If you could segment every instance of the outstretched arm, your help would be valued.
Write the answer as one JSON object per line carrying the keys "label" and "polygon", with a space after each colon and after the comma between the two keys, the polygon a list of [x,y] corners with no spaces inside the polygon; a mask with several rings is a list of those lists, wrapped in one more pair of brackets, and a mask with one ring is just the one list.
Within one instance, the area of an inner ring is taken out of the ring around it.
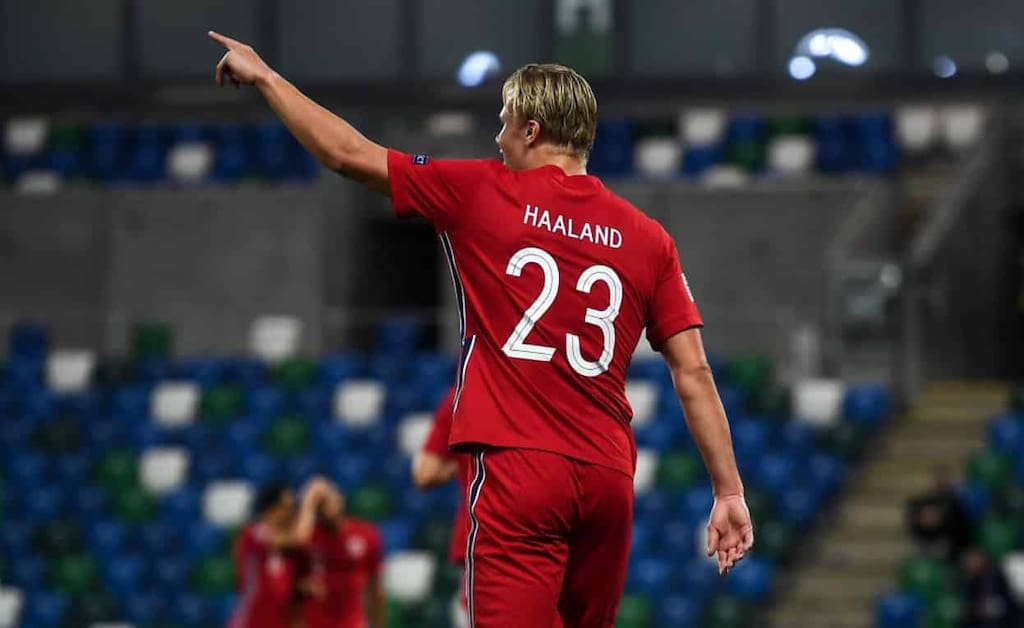
{"label": "outstretched arm", "polygon": [[694,328],[676,334],[665,341],[662,352],[672,373],[674,385],[684,409],[689,429],[700,451],[711,478],[715,497],[715,502],[708,525],[708,555],[717,554],[720,572],[727,573],[753,545],[753,527],[743,495],[743,487],[737,467],[727,420],[706,357],[699,329]]}
{"label": "outstretched arm", "polygon": [[228,49],[216,68],[216,80],[222,87],[227,79],[237,86],[244,84],[256,86],[274,111],[304,147],[329,169],[360,182],[385,195],[390,195],[386,148],[369,140],[341,118],[311,100],[266,64],[252,47],[210,30],[209,36]]}

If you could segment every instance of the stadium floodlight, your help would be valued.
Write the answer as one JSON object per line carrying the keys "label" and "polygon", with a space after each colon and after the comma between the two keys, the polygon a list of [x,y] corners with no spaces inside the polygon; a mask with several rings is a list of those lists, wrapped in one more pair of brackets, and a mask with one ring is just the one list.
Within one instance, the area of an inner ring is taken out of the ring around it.
{"label": "stadium floodlight", "polygon": [[467,87],[475,87],[480,85],[488,78],[501,70],[501,64],[496,54],[489,51],[475,51],[467,56],[460,66],[457,75],[457,80],[460,85]]}
{"label": "stadium floodlight", "polygon": [[940,56],[936,57],[933,63],[933,72],[937,77],[945,79],[955,76],[958,70],[957,65],[953,59],[945,54]]}
{"label": "stadium floodlight", "polygon": [[985,64],[988,71],[993,74],[1002,74],[1007,72],[1009,68],[1009,60],[1005,54],[1001,52],[995,51],[989,53],[986,57]]}
{"label": "stadium floodlight", "polygon": [[854,33],[848,30],[840,28],[821,28],[810,31],[799,40],[794,51],[794,59],[799,57],[814,58],[830,58],[838,62],[851,67],[857,67],[866,63],[870,55],[869,49],[864,40]]}
{"label": "stadium floodlight", "polygon": [[811,58],[804,56],[795,56],[790,60],[788,68],[792,78],[802,81],[810,78],[816,73],[816,66]]}

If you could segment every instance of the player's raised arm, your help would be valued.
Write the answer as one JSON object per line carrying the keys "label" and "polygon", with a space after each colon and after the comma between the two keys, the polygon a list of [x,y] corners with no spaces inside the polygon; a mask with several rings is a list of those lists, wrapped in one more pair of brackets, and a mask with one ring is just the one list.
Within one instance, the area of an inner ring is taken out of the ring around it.
{"label": "player's raised arm", "polygon": [[296,547],[306,545],[312,537],[316,521],[317,511],[322,501],[326,499],[332,489],[327,481],[318,477],[312,479],[307,485],[301,496],[298,510],[295,520],[289,529],[272,537],[271,542],[278,547]]}
{"label": "player's raised arm", "polygon": [[715,498],[715,503],[708,524],[708,555],[717,554],[720,572],[727,573],[753,545],[753,526],[744,498],[743,487],[736,463],[727,420],[706,357],[699,329],[693,328],[673,335],[664,342],[662,352],[672,373],[674,385],[684,409],[689,429],[702,456],[712,481]]}
{"label": "player's raised arm", "polygon": [[265,98],[270,106],[301,144],[329,169],[360,182],[383,194],[389,195],[387,149],[369,140],[344,120],[310,99],[266,64],[252,47],[211,30],[208,35],[228,49],[216,67],[216,80],[222,87],[227,80],[237,85],[254,85]]}

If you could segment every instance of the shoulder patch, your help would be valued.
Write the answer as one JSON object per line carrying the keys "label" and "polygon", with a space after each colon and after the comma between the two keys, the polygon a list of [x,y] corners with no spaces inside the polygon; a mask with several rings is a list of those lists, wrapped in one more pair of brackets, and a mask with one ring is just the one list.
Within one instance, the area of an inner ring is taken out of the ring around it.
{"label": "shoulder patch", "polygon": [[412,161],[414,165],[428,165],[430,158],[427,154],[414,154],[412,157]]}

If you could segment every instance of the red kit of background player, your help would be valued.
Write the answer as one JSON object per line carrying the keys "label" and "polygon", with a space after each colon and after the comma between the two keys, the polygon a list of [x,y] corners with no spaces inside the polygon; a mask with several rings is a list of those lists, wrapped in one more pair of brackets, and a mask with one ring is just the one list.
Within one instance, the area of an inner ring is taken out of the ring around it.
{"label": "red kit of background player", "polygon": [[[605,188],[595,176],[569,176],[557,165],[514,171],[494,160],[438,160],[389,150],[388,171],[394,208],[400,217],[423,216],[435,226],[452,270],[464,339],[450,440],[452,446],[475,453],[469,491],[470,529],[467,554],[467,587],[471,625],[504,626],[510,616],[527,625],[549,625],[557,609],[570,625],[611,626],[624,583],[630,538],[636,449],[630,425],[632,411],[624,393],[625,372],[644,327],[654,349],[675,333],[703,324],[681,271],[674,242],[660,225]],[[541,545],[531,540],[540,537],[552,540]]]}
{"label": "red kit of background player", "polygon": [[239,580],[239,604],[228,624],[229,628],[290,628],[297,614],[296,591],[299,558],[297,550],[283,550],[273,547],[266,523],[257,521],[246,526],[240,534],[235,551],[236,568]]}
{"label": "red kit of background player", "polygon": [[380,575],[383,557],[382,541],[379,533],[372,523],[341,515],[336,521],[318,522],[308,547],[308,574],[305,587],[306,597],[302,606],[302,616],[306,628],[368,628],[368,610],[374,613],[382,612],[382,597]]}
{"label": "red kit of background player", "polygon": [[[451,426],[455,393],[455,388],[453,387],[436,410],[430,432],[423,446],[424,451],[445,459],[454,461],[457,466],[456,477],[464,495],[467,489],[471,459],[469,455],[451,452],[448,444]],[[465,499],[462,499],[454,518],[449,550],[449,559],[452,563],[460,566],[464,565],[469,528],[468,513]]]}

